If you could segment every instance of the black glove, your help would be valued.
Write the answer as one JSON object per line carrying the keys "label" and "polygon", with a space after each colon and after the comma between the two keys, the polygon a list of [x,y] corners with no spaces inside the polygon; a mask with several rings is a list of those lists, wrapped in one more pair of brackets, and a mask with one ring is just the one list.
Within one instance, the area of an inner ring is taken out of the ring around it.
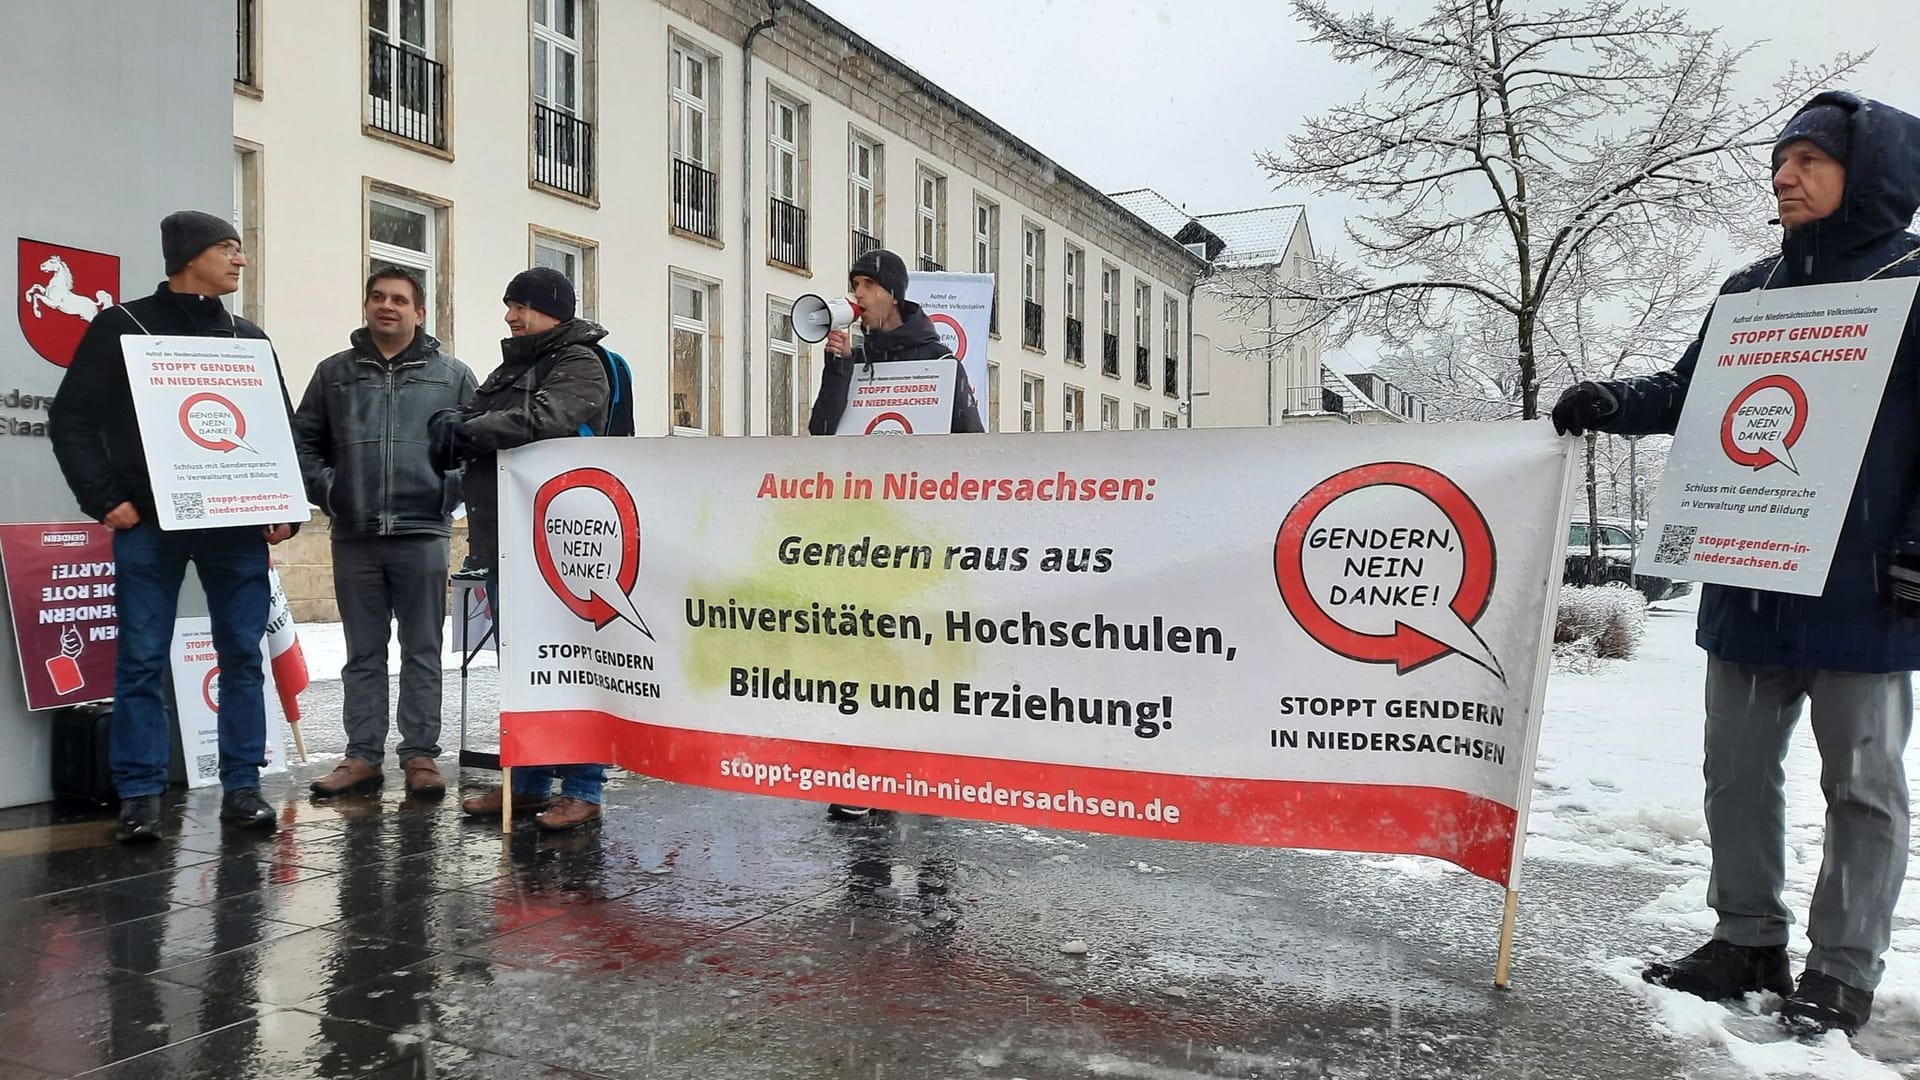
{"label": "black glove", "polygon": [[1906,617],[1920,617],[1920,544],[1909,543],[1904,545],[1893,554],[1886,572],[1886,583],[1889,600],[1897,613]]}
{"label": "black glove", "polygon": [[459,428],[465,417],[460,409],[443,409],[433,414],[428,423],[430,463],[440,472],[452,472],[459,468],[463,459],[467,456]]}
{"label": "black glove", "polygon": [[1566,389],[1552,409],[1551,418],[1557,434],[1583,436],[1588,430],[1600,430],[1602,423],[1619,413],[1619,402],[1613,393],[1601,384],[1590,381],[1584,381]]}

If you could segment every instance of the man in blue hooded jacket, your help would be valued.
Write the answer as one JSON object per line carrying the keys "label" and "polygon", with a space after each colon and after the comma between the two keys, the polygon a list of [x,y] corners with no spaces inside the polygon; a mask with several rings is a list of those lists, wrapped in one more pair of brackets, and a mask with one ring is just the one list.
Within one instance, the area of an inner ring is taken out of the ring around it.
{"label": "man in blue hooded jacket", "polygon": [[[1920,664],[1920,331],[1910,319],[1892,364],[1823,594],[1811,597],[1709,584],[1702,592],[1696,641],[1706,651],[1705,808],[1713,860],[1707,900],[1719,916],[1712,940],[1685,958],[1647,966],[1645,980],[1716,1000],[1765,989],[1784,995],[1781,1018],[1800,1030],[1857,1029],[1868,1021],[1905,872],[1909,837],[1907,783],[1902,763],[1913,707],[1910,672]],[[1920,237],[1908,230],[1920,201],[1920,118],[1850,93],[1821,93],[1794,115],[1775,144],[1773,184],[1784,234],[1781,252],[1733,275],[1722,294],[1920,274]],[[1811,950],[1796,988],[1785,948],[1792,916],[1780,898],[1785,876],[1784,757],[1803,702],[1808,702],[1822,765],[1821,785],[1827,801],[1825,850],[1807,921]],[[1671,372],[1627,380],[1580,383],[1564,393],[1551,414],[1561,433],[1671,434],[1679,418],[1702,343],[1697,339]]]}

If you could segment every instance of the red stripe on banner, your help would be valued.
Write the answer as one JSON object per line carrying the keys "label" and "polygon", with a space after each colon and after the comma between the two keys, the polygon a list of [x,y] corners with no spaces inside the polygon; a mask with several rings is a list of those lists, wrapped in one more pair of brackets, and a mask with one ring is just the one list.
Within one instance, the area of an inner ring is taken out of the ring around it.
{"label": "red stripe on banner", "polygon": [[306,689],[310,681],[310,673],[297,637],[288,649],[271,657],[270,661],[277,690],[285,713],[291,723],[300,723],[301,713],[297,696]]}
{"label": "red stripe on banner", "polygon": [[[1470,793],[1434,787],[1206,777],[834,744],[701,731],[631,721],[593,710],[552,710],[503,713],[500,758],[506,766],[585,761],[609,763],[664,780],[726,790],[1043,827],[1202,842],[1423,855],[1441,858],[1501,885],[1507,884],[1517,822],[1516,810]],[[838,774],[830,785],[801,790],[801,770]]]}

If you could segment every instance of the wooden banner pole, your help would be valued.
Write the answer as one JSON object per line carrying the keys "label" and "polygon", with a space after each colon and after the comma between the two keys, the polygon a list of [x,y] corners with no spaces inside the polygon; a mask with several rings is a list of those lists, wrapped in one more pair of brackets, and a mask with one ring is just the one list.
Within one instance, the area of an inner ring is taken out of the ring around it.
{"label": "wooden banner pole", "polygon": [[510,834],[512,830],[513,798],[511,778],[512,767],[503,765],[501,770],[502,778],[501,794],[502,798],[502,834]]}
{"label": "wooden banner pole", "polygon": [[1494,983],[1497,988],[1504,989],[1508,988],[1510,981],[1510,969],[1517,917],[1517,909],[1519,894],[1518,889],[1510,889],[1506,891],[1505,908],[1499,940],[1499,946]]}
{"label": "wooden banner pole", "polygon": [[300,725],[298,721],[291,721],[290,726],[295,748],[301,763],[306,765],[308,758]]}

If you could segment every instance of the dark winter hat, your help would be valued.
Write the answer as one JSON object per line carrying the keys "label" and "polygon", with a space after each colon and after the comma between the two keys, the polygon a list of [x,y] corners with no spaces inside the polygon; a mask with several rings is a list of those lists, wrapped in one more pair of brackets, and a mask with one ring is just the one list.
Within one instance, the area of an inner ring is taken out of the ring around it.
{"label": "dark winter hat", "polygon": [[231,222],[225,218],[198,211],[183,210],[167,215],[160,224],[162,250],[167,276],[177,274],[191,261],[210,247],[228,241],[239,241],[240,237]]}
{"label": "dark winter hat", "polygon": [[573,284],[563,273],[547,267],[536,267],[520,272],[511,280],[505,291],[502,302],[516,302],[563,321],[575,318],[576,296]]}
{"label": "dark winter hat", "polygon": [[908,280],[908,271],[901,257],[886,249],[876,248],[863,253],[853,264],[849,272],[849,287],[854,277],[866,277],[874,281],[891,294],[896,302],[903,300]]}
{"label": "dark winter hat", "polygon": [[1822,95],[1792,117],[1776,141],[1772,157],[1777,165],[1786,147],[1796,141],[1810,141],[1843,166],[1849,164],[1852,111],[1827,99],[1828,95]]}

